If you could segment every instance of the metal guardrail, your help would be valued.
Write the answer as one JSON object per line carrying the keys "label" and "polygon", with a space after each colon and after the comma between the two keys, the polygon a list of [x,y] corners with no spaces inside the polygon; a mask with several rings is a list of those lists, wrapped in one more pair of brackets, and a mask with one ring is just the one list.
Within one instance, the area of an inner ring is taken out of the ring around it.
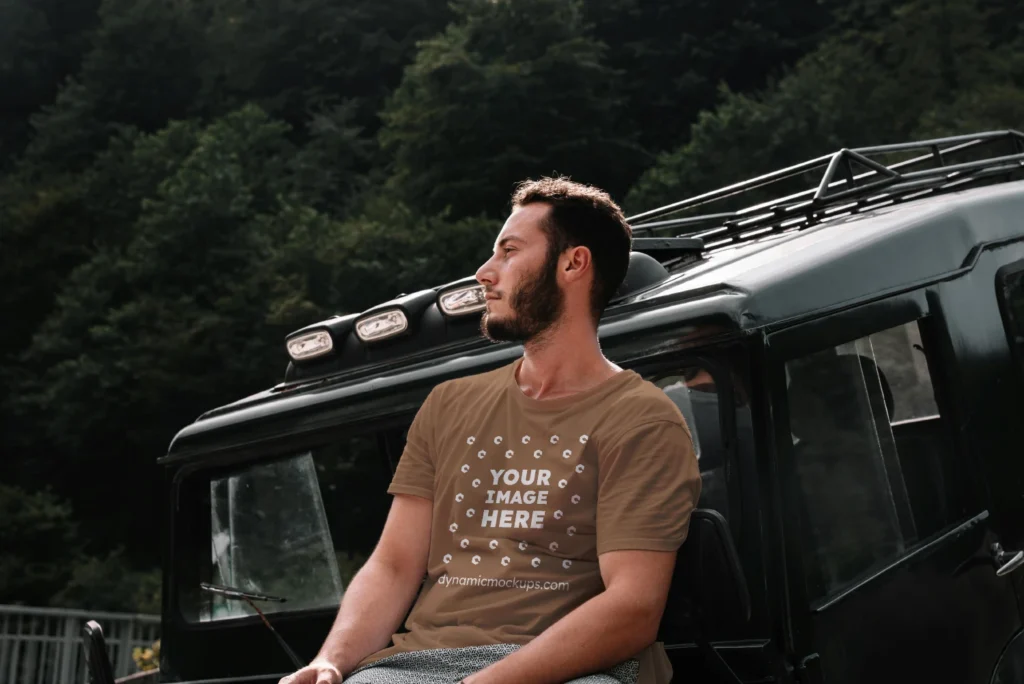
{"label": "metal guardrail", "polygon": [[0,684],[85,684],[87,677],[82,639],[84,623],[91,619],[100,623],[103,628],[115,677],[123,677],[137,672],[131,651],[136,647],[149,647],[159,636],[160,616],[0,605]]}

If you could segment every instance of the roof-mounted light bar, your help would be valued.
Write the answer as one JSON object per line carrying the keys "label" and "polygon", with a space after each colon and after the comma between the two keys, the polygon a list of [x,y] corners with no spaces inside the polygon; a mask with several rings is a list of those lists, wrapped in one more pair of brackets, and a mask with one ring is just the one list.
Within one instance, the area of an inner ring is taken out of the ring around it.
{"label": "roof-mounted light bar", "polygon": [[424,313],[436,300],[437,294],[434,289],[426,289],[410,294],[404,294],[393,300],[383,303],[360,314],[354,324],[356,335],[362,343],[376,343],[403,335],[412,331],[412,326],[419,323]]}
{"label": "roof-mounted light bar", "polygon": [[306,362],[319,360],[340,352],[357,316],[356,314],[334,316],[290,333],[286,338],[286,349],[292,361],[300,365]]}
{"label": "roof-mounted light bar", "polygon": [[333,349],[333,341],[331,335],[325,330],[317,330],[293,337],[287,340],[286,344],[289,355],[294,361],[306,361],[328,355]]}
{"label": "roof-mounted light bar", "polygon": [[486,307],[486,292],[484,286],[473,276],[467,276],[438,287],[437,308],[448,319],[463,319],[472,314],[482,312]]}
{"label": "roof-mounted light bar", "polygon": [[364,342],[375,342],[394,337],[405,332],[409,326],[408,318],[402,310],[397,308],[378,312],[357,321],[355,325],[356,335]]}
{"label": "roof-mounted light bar", "polygon": [[441,292],[438,298],[438,305],[441,311],[447,316],[460,316],[482,311],[486,306],[486,299],[484,287],[478,283],[454,288]]}

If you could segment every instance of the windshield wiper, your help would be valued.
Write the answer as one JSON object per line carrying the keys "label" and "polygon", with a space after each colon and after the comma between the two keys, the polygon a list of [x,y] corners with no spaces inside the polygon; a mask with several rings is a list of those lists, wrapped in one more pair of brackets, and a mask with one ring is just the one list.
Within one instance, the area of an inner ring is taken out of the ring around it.
{"label": "windshield wiper", "polygon": [[283,603],[287,601],[287,598],[249,592],[237,588],[200,582],[200,588],[204,591],[233,600],[244,600],[254,609],[285,651],[297,669],[301,669],[305,664],[272,626],[262,611],[252,601],[259,601]]}
{"label": "windshield wiper", "polygon": [[232,599],[246,600],[248,601],[252,600],[283,603],[287,601],[286,598],[254,593],[241,590],[236,588],[206,583],[200,583],[200,587],[207,592],[217,594]]}

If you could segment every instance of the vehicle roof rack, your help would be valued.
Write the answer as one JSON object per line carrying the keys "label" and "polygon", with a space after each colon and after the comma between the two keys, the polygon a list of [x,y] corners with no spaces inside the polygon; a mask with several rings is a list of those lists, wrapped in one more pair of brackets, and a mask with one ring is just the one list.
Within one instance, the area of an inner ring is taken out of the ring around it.
{"label": "vehicle roof rack", "polygon": [[632,241],[632,251],[648,255],[662,263],[676,263],[693,261],[699,259],[701,254],[704,250],[704,241],[697,237],[634,237]]}
{"label": "vehicle roof rack", "polygon": [[[841,150],[736,184],[647,211],[628,218],[636,240],[640,235],[703,239],[703,249],[709,251],[760,238],[768,234],[802,229],[837,217],[961,189],[987,181],[1009,180],[1024,168],[1024,134],[1013,129],[903,143]],[[756,203],[738,210],[714,213],[695,213],[697,208],[729,198],[735,198],[770,185],[823,169],[824,173],[814,187],[765,202]],[[923,150],[927,153],[887,165],[872,157],[907,154]],[[692,212],[680,218],[666,218],[684,212]]]}

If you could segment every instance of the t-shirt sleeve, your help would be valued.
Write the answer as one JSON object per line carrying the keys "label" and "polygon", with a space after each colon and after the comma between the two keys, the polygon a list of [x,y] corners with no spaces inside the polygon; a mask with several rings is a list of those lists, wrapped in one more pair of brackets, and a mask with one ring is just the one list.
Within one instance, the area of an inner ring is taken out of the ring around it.
{"label": "t-shirt sleeve", "polygon": [[659,420],[632,428],[615,440],[600,456],[597,515],[597,554],[618,550],[676,551],[686,539],[691,512],[696,507],[701,491],[700,473],[690,433],[683,423],[666,420]]}
{"label": "t-shirt sleeve", "polygon": [[439,388],[435,387],[418,410],[409,429],[404,449],[388,489],[389,494],[409,494],[433,500],[435,475],[436,457],[435,423],[433,406],[436,402]]}

